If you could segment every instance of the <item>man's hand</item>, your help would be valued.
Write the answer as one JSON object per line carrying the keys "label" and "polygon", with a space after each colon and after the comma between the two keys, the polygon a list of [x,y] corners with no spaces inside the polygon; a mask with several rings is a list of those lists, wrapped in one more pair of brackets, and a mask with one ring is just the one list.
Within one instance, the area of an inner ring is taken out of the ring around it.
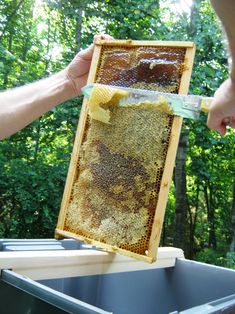
{"label": "man's hand", "polygon": [[210,111],[208,117],[207,123],[208,127],[219,132],[222,136],[226,134],[226,126],[228,125],[231,127],[235,128],[235,82],[230,78],[223,83],[215,93],[213,102],[212,102]]}
{"label": "man's hand", "polygon": [[91,45],[86,49],[79,52],[72,61],[69,65],[65,71],[66,71],[67,79],[68,77],[71,82],[76,96],[80,93],[81,87],[82,87],[86,84],[92,58],[94,48],[94,44],[97,40],[102,39],[106,40],[110,40],[114,39],[111,36],[107,35],[95,35],[93,40],[93,44]]}

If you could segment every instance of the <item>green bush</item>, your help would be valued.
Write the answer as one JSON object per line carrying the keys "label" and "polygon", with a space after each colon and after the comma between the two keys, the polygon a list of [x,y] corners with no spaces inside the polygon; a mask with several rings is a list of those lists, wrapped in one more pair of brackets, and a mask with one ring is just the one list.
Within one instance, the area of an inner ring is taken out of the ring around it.
{"label": "green bush", "polygon": [[205,249],[204,249],[195,256],[195,260],[205,263],[211,264],[223,267],[235,269],[235,252],[224,252],[226,251],[222,249],[220,250],[215,250],[211,248],[207,248]]}

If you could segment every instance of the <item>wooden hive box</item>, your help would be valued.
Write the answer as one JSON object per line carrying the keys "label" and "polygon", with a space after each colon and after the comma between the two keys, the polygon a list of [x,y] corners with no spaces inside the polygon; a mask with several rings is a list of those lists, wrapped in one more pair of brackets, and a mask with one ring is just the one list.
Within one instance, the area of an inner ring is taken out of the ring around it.
{"label": "wooden hive box", "polygon": [[[183,118],[162,113],[154,113],[149,110],[135,110],[111,112],[113,119],[111,124],[106,125],[89,117],[88,112],[87,100],[84,99],[60,211],[56,231],[56,238],[70,237],[112,252],[116,252],[148,262],[155,261],[160,240],[161,232],[173,170]],[[94,82],[113,86],[137,88],[187,94],[189,85],[195,50],[193,42],[131,41],[108,41],[100,40],[95,46],[91,67],[88,79],[88,84]]]}

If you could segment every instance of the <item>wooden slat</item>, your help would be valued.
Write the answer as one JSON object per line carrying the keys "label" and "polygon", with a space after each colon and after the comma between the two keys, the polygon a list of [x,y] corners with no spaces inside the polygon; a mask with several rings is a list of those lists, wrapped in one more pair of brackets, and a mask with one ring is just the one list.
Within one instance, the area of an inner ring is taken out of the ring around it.
{"label": "wooden slat", "polygon": [[164,247],[159,249],[157,263],[149,264],[120,255],[115,254],[102,251],[90,250],[38,251],[14,252],[0,252],[0,270],[5,269],[11,269],[19,274],[29,277],[34,280],[72,277],[114,273],[153,269],[165,267],[174,267],[177,258],[185,258],[182,249]]}
{"label": "wooden slat", "polygon": [[99,40],[95,43],[98,45],[107,46],[151,46],[153,47],[156,46],[173,47],[186,48],[190,48],[194,46],[194,44],[193,42],[185,41],[148,41],[128,40],[114,40],[116,41],[108,40]]}
{"label": "wooden slat", "polygon": [[55,233],[61,236],[70,238],[84,242],[87,244],[98,247],[99,248],[101,247],[109,252],[113,252],[114,253],[118,252],[126,256],[136,259],[141,260],[146,262],[151,263],[153,262],[153,258],[146,255],[146,256],[131,252],[127,250],[123,249],[104,243],[101,244],[101,242],[94,240],[84,236],[75,234],[71,232],[61,230],[57,228]]}
{"label": "wooden slat", "polygon": [[179,90],[179,94],[187,94],[188,92],[190,81],[191,76],[193,67],[193,64],[195,53],[196,48],[194,44],[193,45],[191,48],[187,48],[185,56],[185,69],[182,74]]}

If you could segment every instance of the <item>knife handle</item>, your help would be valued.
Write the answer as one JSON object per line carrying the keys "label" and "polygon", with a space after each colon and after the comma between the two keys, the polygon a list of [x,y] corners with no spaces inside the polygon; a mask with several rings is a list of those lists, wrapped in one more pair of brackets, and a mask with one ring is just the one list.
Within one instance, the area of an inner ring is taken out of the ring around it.
{"label": "knife handle", "polygon": [[201,111],[208,113],[209,112],[211,103],[213,99],[213,97],[203,97],[201,101]]}

